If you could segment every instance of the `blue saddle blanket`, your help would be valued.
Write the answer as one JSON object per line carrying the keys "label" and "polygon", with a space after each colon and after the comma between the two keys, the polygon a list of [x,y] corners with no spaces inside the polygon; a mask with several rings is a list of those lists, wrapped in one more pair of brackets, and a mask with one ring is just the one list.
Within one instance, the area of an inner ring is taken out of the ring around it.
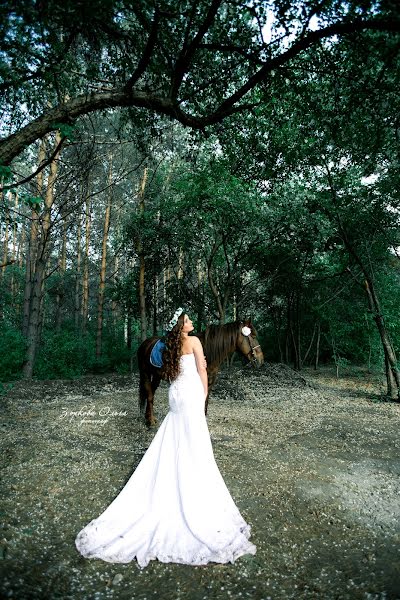
{"label": "blue saddle blanket", "polygon": [[150,357],[150,361],[152,365],[159,368],[162,367],[163,363],[162,359],[162,355],[165,348],[165,344],[161,339],[156,342],[151,351]]}

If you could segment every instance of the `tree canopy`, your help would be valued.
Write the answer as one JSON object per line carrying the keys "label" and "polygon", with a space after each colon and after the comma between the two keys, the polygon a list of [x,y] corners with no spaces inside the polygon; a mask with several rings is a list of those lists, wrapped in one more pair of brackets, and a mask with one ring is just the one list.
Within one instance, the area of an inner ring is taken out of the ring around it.
{"label": "tree canopy", "polygon": [[227,0],[196,1],[190,0],[168,1],[96,0],[90,3],[61,0],[38,2],[31,0],[23,3],[3,2],[1,8],[1,84],[4,138],[0,143],[0,163],[7,164],[27,146],[62,124],[72,124],[82,115],[107,108],[129,106],[147,109],[152,114],[165,115],[193,128],[202,129],[236,113],[254,109],[270,97],[273,77],[295,58],[319,46],[325,40],[334,45],[363,31],[400,32],[400,21],[394,1],[353,0],[344,2],[305,0],[298,2],[254,0],[250,2]]}

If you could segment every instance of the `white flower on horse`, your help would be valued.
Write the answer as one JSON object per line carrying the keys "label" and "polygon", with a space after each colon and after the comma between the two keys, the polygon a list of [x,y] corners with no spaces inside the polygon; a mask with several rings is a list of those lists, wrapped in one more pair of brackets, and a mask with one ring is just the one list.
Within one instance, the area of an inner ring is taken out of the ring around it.
{"label": "white flower on horse", "polygon": [[251,329],[249,327],[245,326],[244,326],[241,331],[242,331],[242,334],[247,337],[251,334]]}

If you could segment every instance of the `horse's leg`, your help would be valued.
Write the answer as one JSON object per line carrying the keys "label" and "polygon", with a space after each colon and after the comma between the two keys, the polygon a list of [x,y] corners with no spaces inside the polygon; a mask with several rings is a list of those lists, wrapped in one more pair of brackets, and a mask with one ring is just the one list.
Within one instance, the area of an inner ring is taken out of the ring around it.
{"label": "horse's leg", "polygon": [[210,394],[207,394],[205,402],[205,416],[207,416],[208,403],[209,395]]}
{"label": "horse's leg", "polygon": [[205,401],[205,415],[207,416],[208,405],[209,399],[210,391],[215,382],[217,374],[217,372],[209,369],[208,372],[208,392]]}
{"label": "horse's leg", "polygon": [[[147,387],[147,402],[146,419],[148,426],[154,426],[157,424],[157,420],[154,415],[153,405],[154,403],[154,396],[153,383],[149,379]],[[152,376],[152,380],[155,378]]]}
{"label": "horse's leg", "polygon": [[154,426],[157,422],[154,416],[153,407],[153,396],[152,384],[150,378],[147,374],[141,374],[140,379],[140,393],[141,403],[144,407],[144,403],[146,403],[145,418],[146,424],[149,426]]}
{"label": "horse's leg", "polygon": [[157,372],[153,374],[151,385],[152,387],[153,397],[156,391],[159,386],[161,379],[160,374]]}
{"label": "horse's leg", "polygon": [[158,372],[154,372],[152,376],[151,383],[151,400],[149,401],[150,407],[150,415],[151,425],[154,425],[158,422],[154,415],[153,408],[154,400],[154,396],[156,391],[159,386],[161,379],[161,378]]}

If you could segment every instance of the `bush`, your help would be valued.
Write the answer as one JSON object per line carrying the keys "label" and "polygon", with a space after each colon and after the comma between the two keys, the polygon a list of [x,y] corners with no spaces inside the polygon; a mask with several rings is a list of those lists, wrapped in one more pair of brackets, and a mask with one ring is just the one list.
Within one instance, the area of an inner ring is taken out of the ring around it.
{"label": "bush", "polygon": [[95,374],[103,374],[108,372],[111,370],[111,366],[110,362],[109,357],[104,354],[99,357],[95,357],[92,363],[90,371]]}
{"label": "bush", "polygon": [[108,361],[108,370],[115,371],[121,374],[128,373],[130,369],[130,362],[131,352],[126,345],[123,338],[123,332],[109,333],[106,330],[103,335],[103,346],[102,348],[104,359]]}
{"label": "bush", "polygon": [[22,374],[22,367],[25,359],[26,345],[26,341],[22,335],[17,329],[10,325],[6,326],[2,329],[2,334],[0,337],[0,381],[5,382],[21,378]]}
{"label": "bush", "polygon": [[82,336],[74,332],[66,330],[59,332],[46,331],[43,336],[40,350],[36,362],[33,375],[40,379],[75,378],[84,374],[93,367],[95,360],[95,347],[94,340],[90,335]]}

